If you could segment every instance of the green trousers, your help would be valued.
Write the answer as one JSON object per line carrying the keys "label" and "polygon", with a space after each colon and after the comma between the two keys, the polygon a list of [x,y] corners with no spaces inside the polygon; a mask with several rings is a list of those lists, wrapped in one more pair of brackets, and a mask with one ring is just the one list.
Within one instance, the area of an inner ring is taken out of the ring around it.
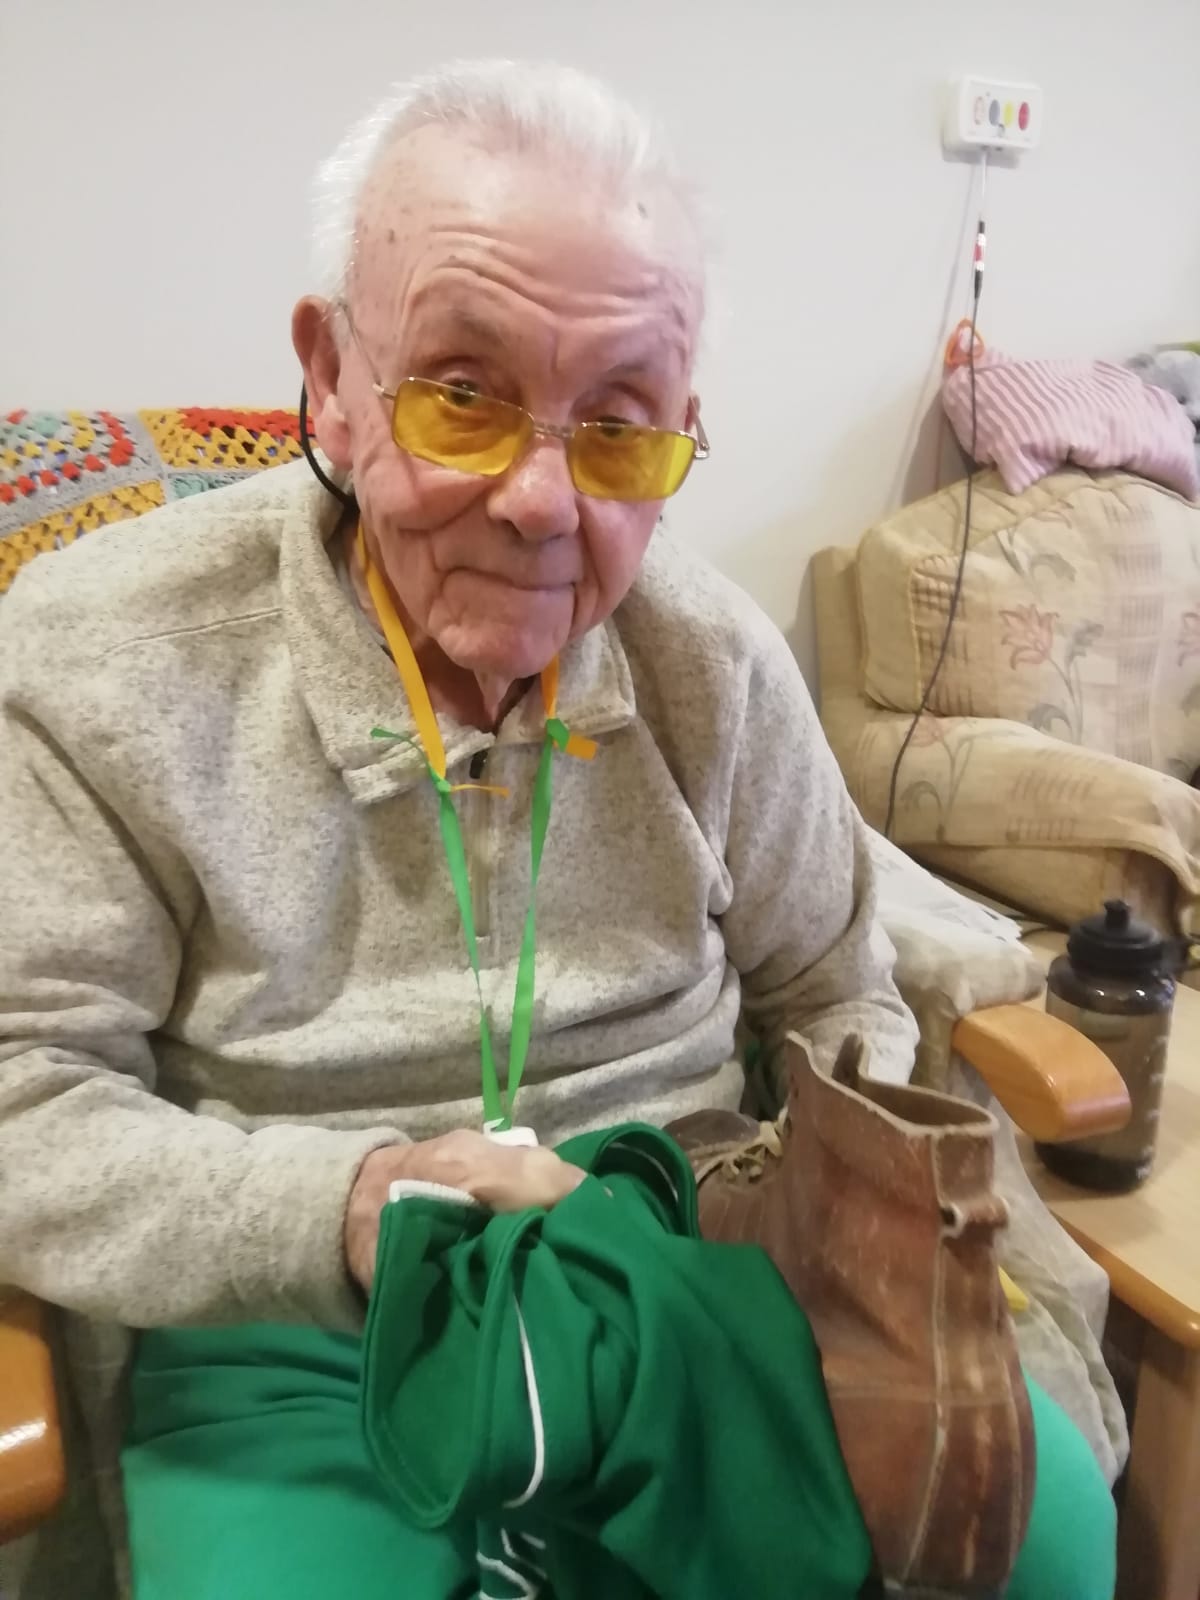
{"label": "green trousers", "polygon": [[[742,1590],[764,1600],[855,1600],[870,1568],[869,1544],[842,1464],[809,1327],[762,1252],[699,1242],[687,1164],[658,1133],[628,1128],[579,1142],[562,1152],[596,1175],[551,1213],[500,1217],[418,1193],[386,1208],[366,1340],[278,1326],[148,1332],[141,1337],[132,1383],[132,1420],[123,1459],[136,1597],[143,1600],[650,1600],[714,1600]],[[1009,1590],[1010,1600],[1111,1600],[1116,1522],[1111,1497],[1085,1442],[1055,1405],[1030,1385],[1039,1453],[1032,1522]]]}

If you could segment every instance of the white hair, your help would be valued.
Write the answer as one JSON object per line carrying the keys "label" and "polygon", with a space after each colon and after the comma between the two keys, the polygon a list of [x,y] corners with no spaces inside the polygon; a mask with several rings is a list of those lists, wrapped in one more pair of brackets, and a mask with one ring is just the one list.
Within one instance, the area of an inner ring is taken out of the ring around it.
{"label": "white hair", "polygon": [[401,137],[424,125],[458,126],[487,137],[490,148],[546,154],[607,178],[618,191],[643,186],[664,186],[695,228],[698,258],[701,233],[694,197],[655,127],[597,80],[566,66],[495,59],[455,62],[397,85],[347,132],[332,155],[317,169],[313,191],[313,264],[317,290],[331,301],[344,297],[355,248],[358,205],[368,178]]}

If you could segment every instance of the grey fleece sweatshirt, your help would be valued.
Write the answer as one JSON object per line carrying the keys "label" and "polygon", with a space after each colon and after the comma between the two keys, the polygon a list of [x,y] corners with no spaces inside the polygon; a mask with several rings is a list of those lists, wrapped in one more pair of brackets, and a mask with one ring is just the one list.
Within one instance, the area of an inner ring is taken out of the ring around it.
{"label": "grey fleece sweatshirt", "polygon": [[[358,621],[325,551],[335,509],[301,464],[171,506],[32,565],[5,601],[0,628],[0,809],[9,842],[0,883],[0,1277],[92,1318],[139,1326],[274,1318],[354,1328],[360,1317],[342,1257],[342,1214],[358,1164],[372,1147],[480,1123],[477,1009],[429,783],[416,751],[370,740],[372,725],[413,730],[392,663]],[[891,948],[873,923],[873,892],[864,836],[786,643],[743,594],[660,533],[619,612],[564,652],[559,714],[601,747],[594,763],[556,760],[554,808],[538,897],[537,1015],[519,1114],[548,1142],[627,1117],[660,1122],[700,1106],[736,1106],[743,1088],[732,1042],[740,1006],[769,1042],[795,1026],[827,1055],[851,1027],[869,1036],[878,1075],[907,1077],[916,1031],[890,980]],[[530,798],[543,724],[535,689],[492,735],[443,721],[452,779],[486,750],[488,778],[512,796],[460,795],[488,1004],[503,1059],[529,882]]]}

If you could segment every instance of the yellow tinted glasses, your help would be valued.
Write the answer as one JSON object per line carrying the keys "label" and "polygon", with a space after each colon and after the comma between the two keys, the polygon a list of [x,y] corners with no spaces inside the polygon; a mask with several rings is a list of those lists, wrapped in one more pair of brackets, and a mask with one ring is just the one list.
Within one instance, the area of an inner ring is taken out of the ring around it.
{"label": "yellow tinted glasses", "polygon": [[480,393],[468,385],[447,384],[419,377],[409,377],[394,390],[375,383],[376,392],[392,403],[392,434],[397,445],[414,456],[465,473],[496,477],[510,468],[537,436],[558,438],[565,443],[568,468],[576,490],[590,496],[627,501],[653,501],[671,496],[680,488],[694,460],[707,458],[710,447],[698,418],[697,435],[606,419],[564,427],[539,422],[521,406]]}

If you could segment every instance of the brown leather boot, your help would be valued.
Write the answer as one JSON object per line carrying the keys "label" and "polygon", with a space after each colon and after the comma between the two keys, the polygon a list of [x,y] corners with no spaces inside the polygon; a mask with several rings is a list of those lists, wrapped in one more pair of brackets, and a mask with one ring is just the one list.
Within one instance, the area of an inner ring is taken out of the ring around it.
{"label": "brown leather boot", "polygon": [[1028,1523],[1036,1457],[1031,1414],[994,1250],[995,1235],[1007,1222],[1007,1207],[992,1191],[994,1119],[973,1104],[930,1091],[875,1083],[861,1074],[862,1043],[848,1038],[830,1079],[816,1071],[804,1042],[792,1034],[787,1045],[791,1086],[788,1107],[777,1124],[762,1124],[728,1113],[696,1113],[669,1128],[688,1153],[698,1178],[701,1228],[712,1241],[757,1243],[767,1250],[812,1324],[840,1444],[888,1593],[979,1595],[1000,1589],[1011,1572]]}

